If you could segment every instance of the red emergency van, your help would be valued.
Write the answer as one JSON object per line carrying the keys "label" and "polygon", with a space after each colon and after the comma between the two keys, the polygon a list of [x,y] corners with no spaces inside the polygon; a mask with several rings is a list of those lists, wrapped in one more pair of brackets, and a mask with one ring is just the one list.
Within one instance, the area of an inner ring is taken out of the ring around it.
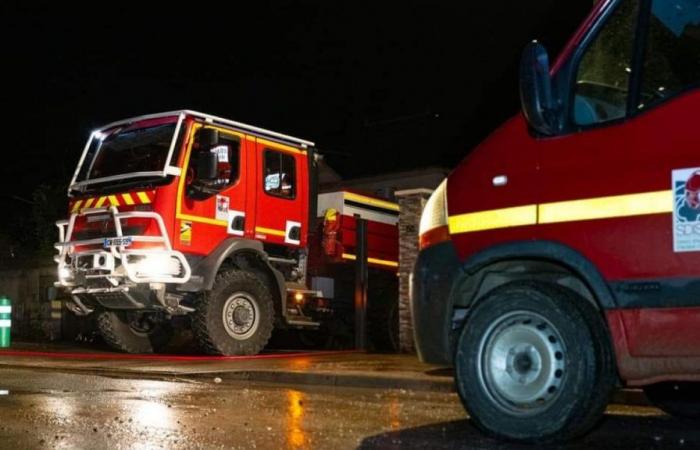
{"label": "red emergency van", "polygon": [[416,342],[423,361],[454,365],[459,394],[474,423],[486,432],[503,438],[527,441],[559,440],[577,436],[589,430],[602,415],[614,385],[643,387],[650,400],[671,414],[698,420],[700,413],[700,316],[700,10],[699,0],[600,0],[550,69],[546,50],[535,41],[525,49],[521,67],[522,113],[506,122],[466,157],[432,195],[421,218],[419,258],[412,279],[412,305]]}

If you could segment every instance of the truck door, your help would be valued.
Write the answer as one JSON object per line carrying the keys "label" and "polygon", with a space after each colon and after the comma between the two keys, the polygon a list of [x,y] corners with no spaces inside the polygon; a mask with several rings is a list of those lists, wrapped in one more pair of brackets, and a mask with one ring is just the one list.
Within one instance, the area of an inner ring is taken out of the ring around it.
{"label": "truck door", "polygon": [[542,194],[539,215],[542,233],[550,239],[570,243],[594,262],[611,284],[625,326],[628,349],[634,357],[700,356],[700,249],[700,130],[697,119],[700,104],[700,0],[624,0],[612,3],[613,7],[589,33],[561,72],[571,79],[567,116],[569,130],[561,137],[542,139],[539,146]]}
{"label": "truck door", "polygon": [[306,241],[309,201],[308,186],[307,155],[306,150],[257,138],[256,143],[256,171],[259,175],[256,198],[255,238],[267,243],[291,246],[306,246]]}
{"label": "truck door", "polygon": [[[195,123],[193,126],[186,151],[178,196],[177,213],[179,236],[175,244],[181,251],[206,255],[227,237],[243,237],[246,233],[246,225],[249,220],[246,213],[246,186],[249,170],[246,160],[247,146],[248,141],[243,134],[226,128]],[[211,164],[216,165],[213,173]]]}

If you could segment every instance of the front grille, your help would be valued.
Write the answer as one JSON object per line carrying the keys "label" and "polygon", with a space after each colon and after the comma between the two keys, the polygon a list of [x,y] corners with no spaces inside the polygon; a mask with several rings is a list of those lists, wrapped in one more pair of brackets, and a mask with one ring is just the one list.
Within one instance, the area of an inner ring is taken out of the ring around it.
{"label": "front grille", "polygon": [[[79,240],[85,240],[103,237],[111,237],[117,235],[113,225],[104,230],[101,228],[88,228],[77,231],[74,231],[72,239]],[[122,228],[122,232],[124,236],[129,236],[142,235],[145,229],[145,226],[127,226]]]}

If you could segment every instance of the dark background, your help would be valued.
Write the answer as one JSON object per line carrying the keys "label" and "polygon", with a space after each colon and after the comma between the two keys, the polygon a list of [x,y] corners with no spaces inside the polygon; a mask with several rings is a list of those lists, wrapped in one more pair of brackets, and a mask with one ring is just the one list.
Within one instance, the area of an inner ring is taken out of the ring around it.
{"label": "dark background", "polygon": [[538,38],[555,56],[593,5],[591,0],[528,0],[524,1],[378,1],[374,2],[298,1],[259,2],[244,7],[237,2],[172,2],[155,7],[121,2],[94,3],[50,9],[33,4],[23,6],[3,4],[3,85],[0,96],[6,115],[0,183],[0,207],[10,213],[0,227],[0,257],[19,248],[48,251],[56,236],[51,221],[65,214],[65,189],[90,130],[113,120],[143,114],[183,108],[199,110],[315,141],[329,163],[345,178],[429,166],[453,166],[489,132],[518,110],[517,71],[521,49],[529,40]]}

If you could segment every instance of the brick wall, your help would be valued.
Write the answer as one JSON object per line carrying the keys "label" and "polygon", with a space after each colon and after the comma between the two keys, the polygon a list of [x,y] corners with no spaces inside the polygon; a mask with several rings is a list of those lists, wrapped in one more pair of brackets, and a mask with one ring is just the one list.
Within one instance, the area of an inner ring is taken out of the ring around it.
{"label": "brick wall", "polygon": [[432,191],[427,189],[411,189],[411,190],[396,191],[395,195],[400,207],[399,222],[399,335],[400,351],[410,353],[415,353],[412,323],[409,300],[409,280],[418,252],[418,230],[421,214],[426,202]]}

